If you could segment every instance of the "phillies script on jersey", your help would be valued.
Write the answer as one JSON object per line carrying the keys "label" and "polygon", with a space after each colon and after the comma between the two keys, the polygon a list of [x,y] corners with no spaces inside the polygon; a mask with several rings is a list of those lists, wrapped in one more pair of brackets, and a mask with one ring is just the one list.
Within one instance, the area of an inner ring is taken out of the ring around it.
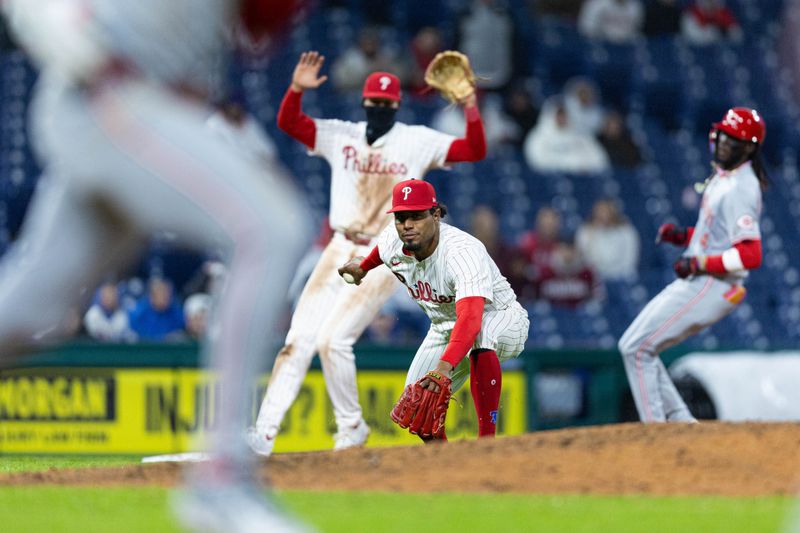
{"label": "phillies script on jersey", "polygon": [[437,291],[431,287],[430,283],[422,281],[418,281],[416,285],[416,289],[412,286],[408,287],[408,290],[412,298],[416,300],[434,303],[451,303],[455,301],[455,296],[453,295],[448,296],[437,294]]}
{"label": "phillies script on jersey", "polygon": [[407,166],[403,163],[399,163],[389,162],[379,154],[375,153],[368,154],[366,157],[359,158],[358,150],[353,145],[348,145],[343,148],[344,160],[344,169],[361,173],[372,174],[387,174],[401,176],[407,175],[408,171]]}

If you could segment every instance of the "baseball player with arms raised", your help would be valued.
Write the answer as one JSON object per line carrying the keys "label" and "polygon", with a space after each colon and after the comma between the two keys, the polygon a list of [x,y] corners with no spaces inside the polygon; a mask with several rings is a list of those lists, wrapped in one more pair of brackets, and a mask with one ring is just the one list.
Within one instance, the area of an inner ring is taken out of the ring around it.
{"label": "baseball player with arms raised", "polygon": [[[441,221],[447,209],[437,202],[434,187],[425,181],[409,180],[397,184],[393,190],[391,213],[394,213],[394,227],[385,228],[368,257],[356,257],[337,270],[344,277],[352,276],[354,284],[367,283],[366,273],[384,263],[388,268],[373,272],[388,271],[408,288],[409,293],[431,320],[431,327],[413,360],[406,379],[406,389],[392,413],[392,420],[425,440],[446,440],[444,418],[450,393],[459,389],[469,375],[472,395],[478,417],[480,437],[495,436],[502,380],[500,361],[516,357],[522,350],[528,335],[529,323],[527,313],[517,301],[514,293],[480,241],[468,234]],[[435,421],[426,418],[424,390],[435,396],[431,404],[435,411]]]}
{"label": "baseball player with arms raised", "polygon": [[0,362],[18,349],[29,348],[39,338],[55,339],[66,334],[63,325],[71,307],[80,305],[81,288],[97,286],[103,275],[127,266],[150,234],[170,230],[182,245],[201,250],[221,250],[228,266],[228,278],[215,296],[210,339],[204,347],[206,361],[220,378],[222,392],[215,412],[216,428],[209,437],[213,460],[199,465],[189,476],[192,488],[174,501],[185,525],[206,531],[244,532],[267,531],[298,531],[302,528],[266,501],[256,479],[252,456],[241,437],[250,413],[251,394],[267,349],[271,346],[285,291],[309,234],[300,194],[267,165],[256,164],[205,128],[211,78],[227,48],[225,37],[240,8],[250,16],[244,22],[265,30],[278,20],[270,17],[294,3],[285,1],[157,0],[6,0],[2,7],[20,41],[42,69],[32,109],[32,136],[50,176],[41,182],[30,207],[18,245],[4,257],[0,269]]}
{"label": "baseball player with arms raised", "polygon": [[312,119],[300,110],[303,91],[319,87],[328,77],[319,75],[325,58],[314,51],[301,54],[278,114],[278,126],[309,149],[311,154],[325,158],[331,166],[332,177],[329,221],[335,233],[309,278],[298,302],[284,346],[279,352],[255,426],[248,431],[248,442],[255,453],[270,455],[282,420],[297,396],[314,354],[318,352],[337,424],[334,449],[343,449],[365,444],[369,432],[358,401],[353,345],[392,293],[394,278],[388,270],[377,273],[359,287],[347,285],[336,273],[337,267],[355,256],[364,255],[372,248],[374,239],[389,223],[388,209],[392,198],[392,188],[398,181],[425,175],[428,170],[463,161],[479,161],[486,153],[484,132],[473,89],[462,101],[467,122],[465,138],[458,139],[423,126],[411,126],[394,121],[402,98],[398,77],[386,72],[374,72],[365,80],[362,96],[367,121],[356,123],[338,120]]}
{"label": "baseball player with arms raised", "polygon": [[713,124],[710,135],[714,172],[705,184],[698,220],[694,227],[680,228],[672,224],[663,224],[659,229],[656,243],[664,241],[687,248],[673,266],[678,278],[648,303],[620,339],[619,346],[640,419],[645,422],[695,421],[671,380],[658,354],[720,320],[736,308],[745,296],[744,282],[750,270],[760,267],[762,256],[759,221],[762,205],[761,194],[769,182],[758,152],[766,134],[765,123],[757,111],[745,108],[732,108],[720,122]]}

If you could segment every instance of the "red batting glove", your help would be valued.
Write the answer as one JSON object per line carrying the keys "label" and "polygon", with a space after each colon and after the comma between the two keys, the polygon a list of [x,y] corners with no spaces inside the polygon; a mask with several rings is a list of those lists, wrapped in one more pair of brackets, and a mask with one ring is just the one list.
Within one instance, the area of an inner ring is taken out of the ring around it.
{"label": "red batting glove", "polygon": [[656,244],[663,242],[669,242],[676,245],[681,246],[685,245],[688,240],[688,232],[686,228],[681,228],[671,223],[665,223],[659,227],[656,239]]}
{"label": "red batting glove", "polygon": [[673,264],[673,268],[677,276],[682,279],[705,272],[705,257],[681,257]]}

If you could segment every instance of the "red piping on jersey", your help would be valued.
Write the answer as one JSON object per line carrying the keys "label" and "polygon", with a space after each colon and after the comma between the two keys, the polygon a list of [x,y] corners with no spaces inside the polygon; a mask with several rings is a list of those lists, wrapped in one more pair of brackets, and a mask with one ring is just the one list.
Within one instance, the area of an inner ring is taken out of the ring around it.
{"label": "red piping on jersey", "polygon": [[[762,260],[762,252],[761,241],[756,239],[742,241],[734,245],[741,257],[742,263],[746,270],[756,269],[760,267]],[[722,255],[715,255],[706,258],[706,271],[713,274],[723,274],[728,272],[725,268],[722,259]]]}
{"label": "red piping on jersey", "polygon": [[379,254],[379,249],[377,245],[376,245],[369,254],[360,264],[360,268],[366,272],[373,269],[382,264],[382,261]]}
{"label": "red piping on jersey", "polygon": [[464,107],[464,113],[466,120],[466,133],[464,138],[457,139],[452,142],[448,151],[446,158],[446,163],[467,162],[476,162],[485,158],[487,150],[484,128],[479,111],[477,106]]}
{"label": "red piping on jersey", "polygon": [[[653,416],[651,411],[644,378],[644,374],[642,364],[642,357],[649,355],[644,352],[648,348],[657,346],[656,340],[659,336],[670,328],[678,319],[684,315],[697,303],[704,297],[713,284],[714,277],[707,277],[708,279],[697,295],[696,295],[673,315],[658,329],[643,341],[636,353],[635,358],[635,365],[640,389],[644,402],[645,422],[653,421]],[[653,354],[652,357],[657,357],[657,354]]]}
{"label": "red piping on jersey", "polygon": [[280,129],[296,140],[304,144],[310,149],[314,150],[316,139],[316,126],[312,118],[302,112],[301,106],[302,92],[295,91],[290,87],[287,91],[281,103],[277,117],[277,124]]}
{"label": "red piping on jersey", "polygon": [[480,331],[485,301],[483,297],[477,296],[472,296],[456,300],[456,319],[454,327],[451,333],[449,342],[440,360],[450,363],[455,368],[463,359],[471,349]]}

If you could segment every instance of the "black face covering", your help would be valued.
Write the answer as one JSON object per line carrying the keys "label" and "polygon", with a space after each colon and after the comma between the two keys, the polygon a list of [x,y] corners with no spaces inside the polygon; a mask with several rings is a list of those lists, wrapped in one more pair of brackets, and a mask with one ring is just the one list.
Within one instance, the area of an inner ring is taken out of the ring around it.
{"label": "black face covering", "polygon": [[365,107],[367,119],[367,124],[366,133],[367,141],[370,145],[387,132],[393,127],[397,110],[389,107]]}

